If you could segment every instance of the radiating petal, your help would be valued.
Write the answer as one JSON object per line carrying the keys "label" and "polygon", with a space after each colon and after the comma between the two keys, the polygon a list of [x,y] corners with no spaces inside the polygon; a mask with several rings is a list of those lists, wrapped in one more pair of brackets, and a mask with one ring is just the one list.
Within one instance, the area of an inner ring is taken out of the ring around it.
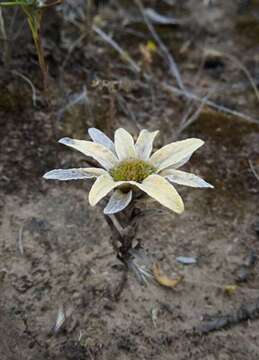
{"label": "radiating petal", "polygon": [[151,175],[145,179],[141,184],[134,182],[134,184],[143,191],[156,200],[161,204],[166,207],[175,212],[181,214],[184,210],[184,205],[182,200],[180,196],[174,187],[164,178],[158,175]]}
{"label": "radiating petal", "polygon": [[177,169],[187,163],[190,159],[192,155],[192,154],[184,158],[180,161],[172,165],[173,170],[174,169]]}
{"label": "radiating petal", "polygon": [[110,150],[114,153],[115,153],[115,147],[113,142],[108,136],[98,129],[96,128],[89,128],[88,131],[88,133],[92,140],[96,143],[98,143],[104,146]]}
{"label": "radiating petal", "polygon": [[118,164],[118,160],[111,150],[108,149],[104,146],[98,143],[91,142],[91,141],[80,140],[72,139],[67,137],[59,140],[59,143],[66,145],[75,149],[81,152],[85,155],[93,158],[101,164],[104,168],[108,170],[110,169]]}
{"label": "radiating petal", "polygon": [[107,173],[106,174],[99,176],[93,185],[89,193],[89,202],[91,206],[94,206],[112,190],[117,187],[124,183],[123,181],[119,182],[115,182],[111,176]]}
{"label": "radiating petal", "polygon": [[160,131],[149,132],[148,130],[144,129],[143,128],[140,133],[135,145],[136,150],[138,158],[142,159],[143,160],[148,160],[152,151],[153,147],[153,142],[156,136],[159,132]]}
{"label": "radiating petal", "polygon": [[186,186],[202,188],[213,188],[213,186],[201,178],[194,174],[178,170],[172,169],[167,169],[162,171],[159,175],[164,177],[168,179],[171,182]]}
{"label": "radiating petal", "polygon": [[115,131],[114,141],[115,139],[115,145],[116,153],[120,161],[125,160],[133,158],[133,159],[137,157],[133,138],[125,129],[121,128],[120,128]]}
{"label": "radiating petal", "polygon": [[89,195],[89,202],[91,206],[94,206],[112,190],[122,185],[126,184],[135,186],[146,193],[151,197],[158,201],[162,205],[177,213],[182,213],[184,210],[184,205],[182,200],[180,196],[174,187],[164,178],[158,175],[151,175],[145,179],[142,183],[138,183],[134,181],[121,181],[115,182],[109,174],[105,174],[98,177],[91,189]]}
{"label": "radiating petal", "polygon": [[119,212],[126,208],[128,206],[132,199],[132,190],[131,190],[126,193],[118,189],[116,189],[110,198],[109,201],[104,210],[104,214],[114,214]]}
{"label": "radiating petal", "polygon": [[153,166],[157,168],[159,172],[160,171],[166,168],[178,163],[184,159],[191,156],[193,152],[204,144],[203,140],[192,138],[184,140],[175,142],[167,145],[163,147],[157,151],[151,156],[150,160]]}
{"label": "radiating petal", "polygon": [[75,168],[73,169],[57,169],[50,171],[45,174],[44,174],[43,178],[48,179],[64,181],[73,180],[88,179],[97,177],[107,172],[103,169],[97,168]]}

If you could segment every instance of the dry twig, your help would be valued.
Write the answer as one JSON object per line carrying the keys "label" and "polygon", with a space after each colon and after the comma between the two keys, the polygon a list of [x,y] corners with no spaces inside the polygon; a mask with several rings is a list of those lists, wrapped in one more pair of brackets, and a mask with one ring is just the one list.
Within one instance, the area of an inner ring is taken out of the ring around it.
{"label": "dry twig", "polygon": [[200,334],[207,334],[210,332],[221,330],[230,327],[234,326],[242,322],[249,320],[254,320],[259,318],[259,299],[257,299],[255,303],[245,304],[241,305],[239,309],[233,313],[222,315],[215,315],[209,318],[211,319],[204,322],[196,327],[195,326],[194,332]]}

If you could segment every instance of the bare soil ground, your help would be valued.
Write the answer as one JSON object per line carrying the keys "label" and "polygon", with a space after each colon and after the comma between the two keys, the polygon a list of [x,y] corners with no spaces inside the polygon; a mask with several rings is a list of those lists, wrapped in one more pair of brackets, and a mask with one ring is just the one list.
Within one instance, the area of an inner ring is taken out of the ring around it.
{"label": "bare soil ground", "polygon": [[[205,140],[206,144],[185,168],[200,175],[215,185],[215,190],[195,190],[178,186],[187,209],[181,217],[165,212],[143,217],[138,235],[147,251],[158,260],[168,275],[181,274],[186,278],[176,289],[170,290],[151,284],[147,287],[140,285],[131,273],[127,274],[115,256],[109,242],[110,230],[104,220],[101,207],[89,208],[87,194],[90,184],[85,182],[65,183],[47,182],[41,178],[45,172],[54,168],[76,167],[85,165],[85,158],[55,143],[62,136],[85,138],[88,126],[96,126],[111,134],[119,126],[123,126],[136,135],[139,128],[160,129],[161,133],[157,146],[175,139],[184,114],[191,104],[183,98],[163,91],[159,83],[175,84],[162,55],[156,53],[148,72],[158,80],[155,86],[147,83],[142,76],[132,73],[116,52],[95,33],[74,45],[81,35],[78,26],[82,21],[75,16],[74,24],[61,17],[60,12],[50,11],[46,17],[44,40],[50,71],[48,102],[41,96],[33,107],[30,87],[17,73],[25,74],[36,87],[40,87],[41,79],[29,33],[24,26],[12,44],[12,61],[9,68],[0,68],[0,151],[1,155],[0,196],[0,360],[37,360],[126,359],[259,360],[259,320],[256,316],[230,327],[200,335],[194,330],[213,315],[236,314],[241,305],[255,304],[259,297],[259,262],[247,265],[259,252],[259,239],[255,229],[259,216],[258,204],[259,184],[249,168],[248,160],[259,165],[259,126],[233,116],[229,116],[205,106],[194,123],[180,134],[179,138],[194,136]],[[213,1],[209,7],[200,0],[187,0],[173,6],[165,5],[166,1],[147,1],[143,3],[159,12],[183,21],[177,26],[155,26],[158,32],[178,64],[185,86],[202,97],[212,89],[211,100],[257,119],[258,101],[249,81],[236,61],[245,65],[257,84],[259,71],[258,38],[259,5],[257,1]],[[133,2],[113,2],[99,11],[99,24],[140,66],[144,66],[139,46],[152,38]],[[129,79],[135,84],[132,90],[112,93],[90,87],[95,77],[108,80]],[[69,315],[60,332],[54,335],[52,330],[61,305]],[[197,256],[198,264],[187,266],[177,264],[176,256]],[[203,58],[204,49],[214,49],[226,56]],[[237,290],[232,295],[223,290],[227,285],[238,285]],[[81,93],[87,86],[87,100]],[[16,22],[22,22],[18,13]]]}

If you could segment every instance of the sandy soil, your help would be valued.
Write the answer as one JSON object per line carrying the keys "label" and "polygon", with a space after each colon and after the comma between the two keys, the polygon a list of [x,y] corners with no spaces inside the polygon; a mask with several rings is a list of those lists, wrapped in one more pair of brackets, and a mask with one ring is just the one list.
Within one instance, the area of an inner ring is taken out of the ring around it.
{"label": "sandy soil", "polygon": [[[195,190],[178,186],[186,205],[186,212],[181,217],[166,212],[153,214],[142,218],[138,234],[147,252],[158,260],[167,275],[184,274],[184,282],[172,291],[153,284],[146,287],[139,284],[133,274],[126,272],[114,254],[109,242],[110,230],[103,218],[101,207],[89,208],[86,195],[91,184],[86,182],[66,183],[47,182],[41,177],[49,169],[82,166],[86,163],[84,158],[56,143],[60,137],[67,136],[85,138],[88,126],[96,126],[111,133],[117,126],[123,126],[136,135],[139,128],[160,129],[162,133],[156,146],[175,139],[182,117],[190,103],[160,90],[159,86],[150,88],[141,79],[130,72],[115,52],[95,35],[72,52],[62,71],[61,67],[68,50],[68,39],[75,41],[80,35],[77,28],[61,20],[60,14],[52,12],[46,21],[45,32],[45,46],[50,69],[49,103],[40,96],[35,107],[32,106],[31,89],[13,70],[27,75],[39,88],[41,80],[29,34],[24,29],[24,37],[19,36],[20,48],[13,46],[13,59],[9,69],[0,68],[1,193],[0,198],[0,340],[1,360],[35,360],[128,359],[259,360],[259,321],[255,318],[206,335],[198,335],[194,329],[211,316],[235,313],[241,305],[258,301],[259,262],[247,267],[249,259],[259,253],[259,239],[255,229],[259,219],[258,204],[259,186],[248,165],[248,159],[259,165],[259,126],[204,107],[196,122],[180,134],[179,138],[194,136],[204,139],[206,143],[185,168],[205,178],[216,186],[214,190]],[[158,26],[157,30],[178,62],[185,85],[204,96],[208,89],[214,89],[212,99],[218,103],[257,118],[258,102],[247,78],[234,61],[226,57],[202,59],[203,49],[212,49],[233,55],[247,67],[257,83],[258,79],[258,46],[255,35],[258,31],[259,6],[257,1],[215,1],[211,7],[206,7],[202,1],[189,0],[176,7],[158,6],[159,1],[145,1],[147,5],[184,21],[180,26]],[[124,11],[134,15],[137,11],[131,2],[122,1],[119,9],[115,4],[100,11],[105,31],[115,32],[114,38],[141,65],[141,54],[136,44],[145,44],[151,36],[143,23],[123,25]],[[106,79],[130,78],[136,85],[129,93],[110,94],[89,86],[95,76]],[[174,82],[160,56],[156,54],[150,70],[160,81]],[[67,313],[66,322],[58,334],[52,334],[59,308]],[[198,261],[196,265],[183,266],[176,262],[176,256],[196,256]],[[88,87],[88,103],[76,101],[86,83]],[[224,291],[226,285],[238,285],[237,289],[231,296]],[[62,37],[54,36],[53,31],[58,25],[62,31]]]}

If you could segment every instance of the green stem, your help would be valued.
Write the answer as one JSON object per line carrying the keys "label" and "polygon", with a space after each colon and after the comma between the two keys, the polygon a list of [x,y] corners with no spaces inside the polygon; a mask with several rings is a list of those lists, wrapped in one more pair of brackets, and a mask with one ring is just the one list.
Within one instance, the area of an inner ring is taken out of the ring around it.
{"label": "green stem", "polygon": [[27,3],[23,1],[24,2],[2,2],[1,1],[0,6],[14,6],[18,5],[25,6],[27,5]]}
{"label": "green stem", "polygon": [[42,10],[30,11],[27,9],[23,7],[23,9],[25,12],[27,16],[32,35],[36,49],[38,57],[38,59],[42,74],[43,78],[43,85],[45,90],[47,89],[48,75],[48,70],[47,65],[45,61],[44,50],[42,46],[40,30],[41,30],[41,28]]}
{"label": "green stem", "polygon": [[10,62],[10,50],[9,46],[6,32],[5,27],[4,17],[3,16],[2,9],[0,6],[0,31],[3,43],[3,57],[4,65],[7,66]]}

